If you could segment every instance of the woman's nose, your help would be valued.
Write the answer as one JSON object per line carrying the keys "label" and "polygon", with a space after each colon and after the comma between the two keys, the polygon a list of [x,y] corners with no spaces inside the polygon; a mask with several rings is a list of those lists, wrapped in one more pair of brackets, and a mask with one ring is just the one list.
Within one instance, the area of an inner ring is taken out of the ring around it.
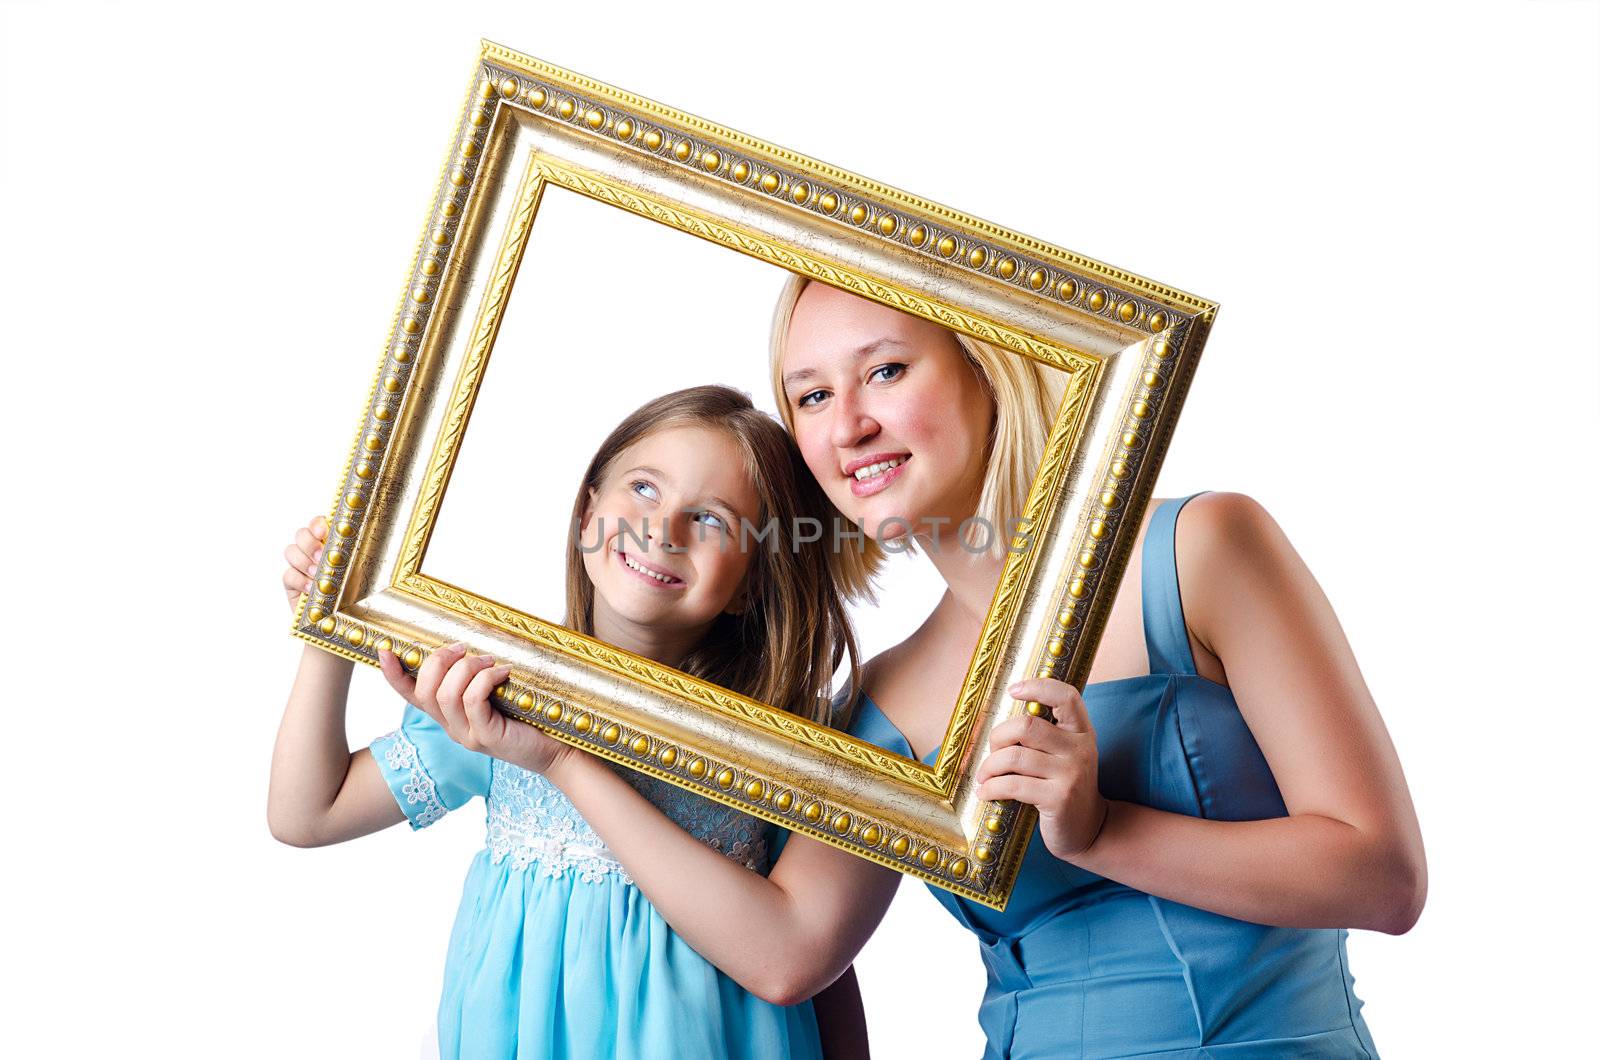
{"label": "woman's nose", "polygon": [[831,441],[836,448],[845,449],[854,447],[872,438],[880,429],[878,424],[861,402],[852,396],[840,395],[835,401],[832,421],[830,425]]}

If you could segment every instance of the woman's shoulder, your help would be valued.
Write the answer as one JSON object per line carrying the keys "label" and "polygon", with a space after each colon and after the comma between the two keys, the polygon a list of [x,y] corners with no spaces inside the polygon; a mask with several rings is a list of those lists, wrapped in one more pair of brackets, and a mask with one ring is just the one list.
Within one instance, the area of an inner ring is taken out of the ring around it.
{"label": "woman's shoulder", "polygon": [[1216,564],[1233,564],[1265,558],[1270,551],[1288,546],[1287,538],[1273,517],[1261,503],[1248,495],[1235,492],[1211,491],[1194,495],[1184,503],[1174,529],[1175,558],[1181,574],[1187,568],[1208,569]]}
{"label": "woman's shoulder", "polygon": [[892,683],[898,673],[903,670],[910,638],[880,652],[863,663],[860,670],[859,690],[864,697],[868,688],[881,689],[887,683]]}
{"label": "woman's shoulder", "polygon": [[1184,504],[1174,528],[1173,549],[1185,618],[1191,632],[1205,649],[1211,651],[1218,625],[1250,612],[1241,605],[1283,603],[1316,583],[1275,519],[1259,501],[1244,493],[1217,491],[1195,495]]}

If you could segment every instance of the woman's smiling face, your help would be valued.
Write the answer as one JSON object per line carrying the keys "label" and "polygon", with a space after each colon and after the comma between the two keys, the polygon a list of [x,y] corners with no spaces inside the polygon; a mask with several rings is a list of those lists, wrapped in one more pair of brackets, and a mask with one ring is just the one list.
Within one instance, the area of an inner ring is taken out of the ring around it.
{"label": "woman's smiling face", "polygon": [[793,310],[780,372],[796,440],[808,466],[834,504],[873,537],[885,541],[906,534],[954,533],[959,524],[974,513],[981,489],[995,413],[992,400],[974,368],[948,331],[934,324],[815,282],[806,285]]}
{"label": "woman's smiling face", "polygon": [[760,501],[740,447],[726,432],[694,426],[676,426],[653,431],[621,451],[591,493],[581,528],[583,563],[595,590],[596,631],[626,625],[657,632],[689,633],[707,627],[721,612],[738,609],[750,555],[742,549],[741,520],[756,524]]}

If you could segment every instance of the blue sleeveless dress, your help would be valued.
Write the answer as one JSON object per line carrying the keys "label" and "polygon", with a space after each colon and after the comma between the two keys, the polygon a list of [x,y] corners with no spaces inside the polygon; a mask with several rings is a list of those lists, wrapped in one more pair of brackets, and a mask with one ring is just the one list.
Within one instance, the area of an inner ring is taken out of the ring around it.
{"label": "blue sleeveless dress", "polygon": [[[930,887],[937,900],[978,939],[989,982],[978,1013],[990,1058],[1101,1057],[1374,1058],[1377,1054],[1353,992],[1344,929],[1294,929],[1253,924],[1148,895],[1063,862],[1048,852],[1036,826],[1006,910],[999,912]],[[1152,517],[1142,552],[1142,608],[1152,674],[1087,685],[1082,693],[1098,739],[1100,788],[1106,797],[1213,820],[1256,820],[1288,815],[1276,783],[1228,688],[1198,675],[1190,651],[1178,588],[1173,538],[1182,499],[1162,503]],[[857,736],[911,758],[909,743],[869,698],[863,697],[852,730]]]}
{"label": "blue sleeveless dress", "polygon": [[[512,1060],[516,1058],[740,1060],[820,1060],[821,1048],[812,1003],[781,1007],[752,995],[704,959],[671,929],[563,793],[541,775],[462,747],[428,716],[408,704],[400,729],[373,742],[370,750],[413,829],[425,827],[479,796],[486,801],[487,843],[471,864],[449,943],[437,1025],[442,1060]],[[703,843],[759,873],[769,870],[769,848],[782,830],[660,780],[620,768],[619,773],[661,810]]]}

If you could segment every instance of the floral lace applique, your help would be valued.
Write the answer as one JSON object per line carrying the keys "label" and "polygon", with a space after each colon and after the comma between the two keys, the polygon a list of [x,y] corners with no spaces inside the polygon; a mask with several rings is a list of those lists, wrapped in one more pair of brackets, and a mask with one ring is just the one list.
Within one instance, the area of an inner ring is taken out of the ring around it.
{"label": "floral lace applique", "polygon": [[[570,869],[586,882],[598,882],[611,874],[633,883],[625,869],[560,790],[539,774],[496,759],[493,763],[488,803],[487,847],[495,864],[507,861],[520,872],[534,866],[547,877],[563,876]],[[698,839],[753,871],[764,872],[767,867],[766,825],[758,820],[652,777],[619,768],[619,773],[649,800]]]}
{"label": "floral lace applique", "polygon": [[620,863],[577,812],[565,795],[542,775],[496,759],[492,764],[492,777],[488,801],[487,846],[496,865],[509,859],[511,866],[522,872],[534,864],[547,877],[562,876],[570,869],[586,882],[597,883],[610,873],[633,882]]}
{"label": "floral lace applique", "polygon": [[411,818],[413,827],[419,829],[432,824],[446,815],[447,809],[438,797],[436,785],[421,763],[416,746],[402,730],[397,729],[373,742],[374,749],[387,740],[389,745],[381,749],[386,763],[395,772],[405,771],[409,777],[401,790],[409,804],[422,806],[423,810]]}

